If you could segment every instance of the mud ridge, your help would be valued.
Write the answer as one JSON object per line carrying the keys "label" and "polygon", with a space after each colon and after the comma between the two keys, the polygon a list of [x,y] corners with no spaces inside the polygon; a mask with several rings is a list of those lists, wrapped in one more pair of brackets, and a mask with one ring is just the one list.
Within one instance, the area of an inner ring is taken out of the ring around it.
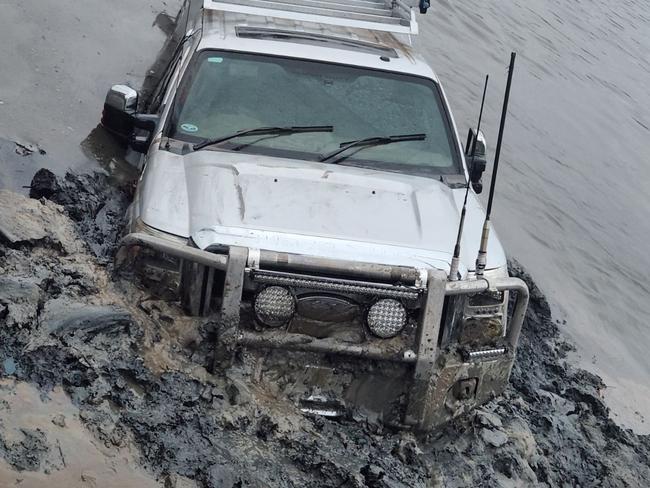
{"label": "mud ridge", "polygon": [[97,172],[86,174],[76,174],[68,172],[63,178],[59,178],[49,170],[42,168],[33,176],[29,191],[29,197],[36,199],[44,198],[62,206],[66,213],[75,224],[79,233],[92,252],[101,262],[106,263],[111,259],[118,237],[121,233],[124,212],[129,202],[129,189],[115,186],[108,174]]}
{"label": "mud ridge", "polygon": [[[650,486],[650,439],[620,428],[611,419],[600,394],[605,386],[599,378],[569,364],[565,358],[573,346],[564,341],[543,294],[518,262],[511,262],[511,272],[529,282],[531,299],[510,387],[503,396],[425,438],[357,419],[335,421],[303,416],[296,408],[253,380],[255,359],[243,353],[233,368],[213,375],[207,371],[210,357],[210,324],[197,324],[183,317],[176,303],[154,297],[111,272],[110,265],[129,192],[113,188],[105,175],[67,175],[63,179],[39,170],[31,186],[32,200],[6,191],[0,193],[3,205],[12,205],[14,218],[5,218],[0,229],[0,341],[0,386],[7,400],[0,402],[0,456],[9,467],[0,467],[0,484],[8,486],[30,476],[46,480],[65,473],[74,455],[56,437],[59,428],[76,435],[73,419],[89,432],[90,443],[108,457],[131,451],[141,472],[120,474],[123,485],[142,485],[143,476],[155,487],[316,487],[553,486]],[[21,388],[35,388],[47,408],[64,396],[72,402],[65,422],[56,414],[48,427],[20,431],[9,427],[17,417]],[[89,478],[102,487],[101,471],[85,471],[65,486],[87,486]]]}

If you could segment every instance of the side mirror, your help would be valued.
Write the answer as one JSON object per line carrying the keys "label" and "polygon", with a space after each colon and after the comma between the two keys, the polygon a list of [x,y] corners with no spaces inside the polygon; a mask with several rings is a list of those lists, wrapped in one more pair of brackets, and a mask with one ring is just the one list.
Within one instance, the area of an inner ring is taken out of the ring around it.
{"label": "side mirror", "polygon": [[480,131],[476,134],[470,127],[468,134],[465,150],[465,154],[469,172],[469,177],[472,187],[477,194],[481,193],[483,188],[482,181],[482,175],[486,168],[487,163],[486,156],[487,145],[484,134]]}
{"label": "side mirror", "polygon": [[153,136],[155,133],[160,119],[159,115],[151,114],[135,114],[133,117],[133,125],[134,129],[132,138],[130,140],[130,146],[135,152],[146,153],[149,149]]}
{"label": "side mirror", "polygon": [[134,127],[133,120],[137,110],[138,100],[138,92],[129,86],[123,85],[114,85],[108,92],[105,101],[101,123],[102,126],[120,139],[127,141],[131,135]]}

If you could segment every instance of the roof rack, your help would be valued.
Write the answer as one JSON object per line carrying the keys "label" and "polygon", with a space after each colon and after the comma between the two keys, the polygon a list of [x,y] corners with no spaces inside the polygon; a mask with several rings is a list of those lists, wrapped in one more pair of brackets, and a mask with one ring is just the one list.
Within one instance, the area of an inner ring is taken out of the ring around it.
{"label": "roof rack", "polygon": [[428,0],[246,0],[204,0],[204,9],[209,10],[215,10],[317,23],[413,35],[418,34],[418,27],[413,8],[422,4],[420,11],[424,14],[429,4]]}

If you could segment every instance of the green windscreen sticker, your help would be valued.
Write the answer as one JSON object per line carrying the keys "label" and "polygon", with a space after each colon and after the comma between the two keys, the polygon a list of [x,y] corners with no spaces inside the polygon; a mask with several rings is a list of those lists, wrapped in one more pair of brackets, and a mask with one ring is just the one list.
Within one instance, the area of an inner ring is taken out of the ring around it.
{"label": "green windscreen sticker", "polygon": [[223,57],[209,57],[208,60],[209,63],[222,63],[223,61]]}

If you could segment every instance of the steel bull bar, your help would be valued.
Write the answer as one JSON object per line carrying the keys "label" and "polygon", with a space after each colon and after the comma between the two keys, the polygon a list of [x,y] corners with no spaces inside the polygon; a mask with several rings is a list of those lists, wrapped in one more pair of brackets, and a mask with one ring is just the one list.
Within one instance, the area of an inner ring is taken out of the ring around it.
{"label": "steel bull bar", "polygon": [[[320,353],[333,353],[368,359],[406,363],[414,365],[413,383],[404,422],[418,430],[426,431],[479,404],[501,393],[507,385],[528,303],[529,295],[527,285],[518,278],[505,277],[490,281],[485,279],[448,282],[445,272],[430,269],[424,278],[416,268],[354,262],[267,251],[250,251],[246,248],[231,246],[228,254],[217,254],[143,233],[131,233],[120,241],[120,251],[137,246],[150,248],[162,253],[226,272],[219,323],[236,331],[233,341],[247,347],[275,348]],[[259,334],[238,329],[245,269],[252,264],[256,267],[307,273],[312,272],[338,273],[347,277],[384,282],[397,282],[409,286],[426,284],[426,294],[414,350],[393,350],[383,347],[342,343],[329,339],[321,339],[290,334],[275,330]],[[438,346],[445,297],[479,293],[489,290],[516,292],[516,300],[506,333],[499,346],[489,351],[477,351],[464,356],[454,345],[443,348]]]}

